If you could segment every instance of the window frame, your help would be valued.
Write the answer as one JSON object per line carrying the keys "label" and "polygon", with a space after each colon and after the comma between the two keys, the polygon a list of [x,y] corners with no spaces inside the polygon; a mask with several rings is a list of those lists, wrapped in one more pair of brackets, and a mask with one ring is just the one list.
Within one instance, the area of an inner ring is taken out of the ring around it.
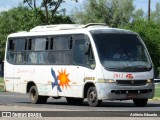
{"label": "window frame", "polygon": [[[64,65],[83,66],[85,67],[92,68],[88,66],[87,63],[86,55],[84,53],[84,64],[75,64],[73,63],[73,59],[75,44],[76,41],[82,39],[82,38],[85,39],[85,40],[89,39],[89,38],[87,34],[80,33],[82,34],[65,34],[51,35],[35,36],[28,36],[24,37],[26,36],[20,37],[12,37],[8,38],[7,51],[7,56],[6,58],[7,62],[8,62],[14,65]],[[51,40],[53,39],[53,41],[55,37],[66,37],[66,36],[71,38],[69,46],[70,49],[64,50],[56,50],[53,48],[54,46],[51,47],[51,43],[53,46],[54,42],[54,40],[52,44]],[[55,53],[61,52],[63,53],[67,53],[70,58],[69,62],[67,63],[69,64],[65,63],[61,63],[63,64],[57,63],[49,63],[49,54],[50,52]],[[28,61],[27,59],[28,53],[32,53],[31,52],[37,53],[42,52],[48,52],[46,53],[47,55],[46,62],[42,64],[40,63],[30,63],[26,62]],[[33,39],[37,39],[35,38],[46,38],[46,42],[47,48],[44,49],[46,50],[30,50],[29,47],[29,40]],[[9,41],[11,40],[15,40],[18,39],[26,39],[27,46],[25,46],[25,50],[19,51],[10,51],[9,48]],[[24,54],[25,62],[20,64],[21,63],[16,63],[15,61],[15,57],[17,52],[21,52],[22,54],[22,51],[25,55]],[[13,61],[11,61],[7,58],[9,57],[8,54],[13,54]],[[94,61],[95,59],[94,53],[92,47],[91,45],[92,53],[93,51]],[[84,37],[81,38],[81,36],[82,36]]]}

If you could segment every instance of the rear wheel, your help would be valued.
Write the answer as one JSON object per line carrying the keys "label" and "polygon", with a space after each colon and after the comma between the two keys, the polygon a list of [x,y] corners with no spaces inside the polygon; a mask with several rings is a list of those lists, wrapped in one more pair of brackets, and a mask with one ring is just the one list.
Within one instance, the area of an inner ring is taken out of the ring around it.
{"label": "rear wheel", "polygon": [[143,107],[147,104],[148,100],[149,99],[133,99],[133,101],[135,105],[135,106],[139,107]]}
{"label": "rear wheel", "polygon": [[38,95],[38,91],[36,86],[32,86],[30,89],[29,94],[31,102],[31,103],[36,104],[41,104],[46,103],[46,102],[48,98],[49,97],[43,96]]}
{"label": "rear wheel", "polygon": [[103,100],[98,100],[97,92],[95,87],[91,87],[88,89],[87,96],[89,106],[94,107],[101,105],[102,101]]}
{"label": "rear wheel", "polygon": [[82,103],[84,99],[82,98],[73,98],[67,97],[66,99],[69,104],[73,105],[77,105],[82,104]]}

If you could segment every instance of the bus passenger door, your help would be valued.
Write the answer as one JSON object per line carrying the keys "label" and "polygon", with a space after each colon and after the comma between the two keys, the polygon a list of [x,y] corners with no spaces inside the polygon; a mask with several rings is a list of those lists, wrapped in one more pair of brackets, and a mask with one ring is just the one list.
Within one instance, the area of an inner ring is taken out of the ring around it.
{"label": "bus passenger door", "polygon": [[72,77],[71,82],[72,96],[75,97],[82,97],[83,96],[83,92],[84,80],[84,67],[82,66],[80,66],[76,65],[78,66],[73,66],[72,71],[71,79]]}
{"label": "bus passenger door", "polygon": [[76,40],[75,41],[74,47],[73,58],[73,72],[72,70],[73,78],[72,85],[73,91],[72,89],[73,93],[72,91],[73,94],[73,97],[82,97],[83,95],[84,78],[85,62],[85,45],[86,41],[84,37],[85,36],[81,36]]}
{"label": "bus passenger door", "polygon": [[86,83],[87,82],[94,83],[96,79],[97,72],[95,68],[96,66],[96,64],[93,52],[91,45],[92,44],[88,44],[88,46],[85,54],[86,66],[85,73],[84,82]]}

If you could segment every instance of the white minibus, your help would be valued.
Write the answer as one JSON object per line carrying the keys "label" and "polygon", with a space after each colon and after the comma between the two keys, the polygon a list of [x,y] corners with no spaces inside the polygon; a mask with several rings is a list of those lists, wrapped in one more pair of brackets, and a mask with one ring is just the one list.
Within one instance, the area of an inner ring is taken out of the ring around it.
{"label": "white minibus", "polygon": [[65,97],[69,104],[81,104],[85,98],[87,99],[89,106],[97,106],[101,104],[103,100],[133,100],[134,106],[145,106],[149,98],[154,98],[154,71],[151,58],[145,45],[139,35],[131,31],[115,28],[111,28],[103,24],[92,24],[94,23],[85,25],[69,24],[38,26],[27,32],[24,31],[16,33],[10,34],[7,39],[6,45],[4,65],[4,75],[5,87],[7,91],[23,93],[29,93],[30,99],[32,103],[46,103],[48,98],[51,97],[56,98]]}

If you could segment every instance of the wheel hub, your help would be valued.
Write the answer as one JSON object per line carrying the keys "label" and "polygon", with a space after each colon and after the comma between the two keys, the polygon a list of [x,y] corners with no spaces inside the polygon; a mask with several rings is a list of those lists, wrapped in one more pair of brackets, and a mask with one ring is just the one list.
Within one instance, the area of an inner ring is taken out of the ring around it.
{"label": "wheel hub", "polygon": [[92,91],[90,94],[90,99],[92,102],[96,101],[96,95],[95,91]]}

